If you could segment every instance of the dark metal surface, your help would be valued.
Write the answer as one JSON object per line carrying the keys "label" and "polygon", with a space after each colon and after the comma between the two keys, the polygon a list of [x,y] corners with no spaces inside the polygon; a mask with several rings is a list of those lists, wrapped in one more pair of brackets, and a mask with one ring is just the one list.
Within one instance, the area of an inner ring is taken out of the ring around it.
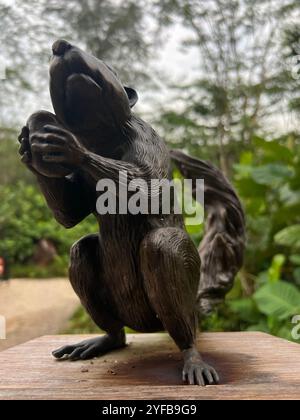
{"label": "dark metal surface", "polygon": [[[61,348],[53,353],[58,359],[66,355],[72,359],[87,359],[125,345],[124,325],[142,332],[167,330],[183,354],[184,363],[183,378],[192,384],[218,383],[218,376],[214,369],[203,361],[196,347],[196,335],[199,313],[208,311],[231,287],[235,275],[241,265],[244,246],[244,217],[240,203],[230,184],[219,171],[209,164],[187,156],[178,151],[169,152],[163,141],[147,123],[132,114],[131,109],[138,99],[134,89],[122,86],[114,71],[101,61],[64,41],[57,41],[53,47],[53,56],[50,67],[50,91],[55,115],[43,111],[30,117],[20,136],[22,161],[35,173],[42,192],[57,221],[69,229],[93,212],[102,231],[82,238],[72,246],[70,260],[70,281],[85,308],[98,326],[108,333],[104,336]],[[198,252],[185,230],[182,216],[171,214],[146,215],[118,214],[99,215],[96,211],[96,185],[99,179],[107,178],[119,183],[119,171],[127,171],[128,179],[143,178],[149,185],[152,179],[169,179],[171,158],[187,178],[204,178],[206,183],[206,208],[208,215],[204,240]]]}

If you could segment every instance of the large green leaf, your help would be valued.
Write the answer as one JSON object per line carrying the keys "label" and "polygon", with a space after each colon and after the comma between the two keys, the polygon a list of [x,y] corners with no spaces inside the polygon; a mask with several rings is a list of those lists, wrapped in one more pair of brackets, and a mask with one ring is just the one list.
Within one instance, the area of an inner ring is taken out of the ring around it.
{"label": "large green leaf", "polygon": [[241,298],[243,299],[228,300],[227,303],[229,307],[234,313],[238,314],[240,320],[251,323],[255,323],[259,322],[260,316],[260,314],[254,301],[250,298]]}
{"label": "large green leaf", "polygon": [[293,225],[286,228],[277,233],[274,238],[275,242],[279,245],[287,246],[292,247],[300,247],[300,224],[296,224],[298,225]]}
{"label": "large green leaf", "polygon": [[275,140],[271,141],[266,141],[266,140],[259,137],[254,137],[253,141],[255,146],[260,149],[264,151],[264,156],[273,159],[271,160],[276,160],[280,159],[280,161],[291,162],[294,156],[291,150],[287,147],[282,145]]}
{"label": "large green leaf", "polygon": [[296,191],[291,189],[287,183],[286,185],[285,185],[279,189],[279,196],[281,201],[284,205],[285,207],[290,206],[299,206],[300,204],[300,190],[296,190]]}
{"label": "large green leaf", "polygon": [[270,333],[270,329],[269,328],[266,320],[265,319],[261,319],[259,323],[255,324],[252,325],[247,328],[246,327],[246,331],[252,331],[259,332]]}
{"label": "large green leaf", "polygon": [[300,267],[297,267],[293,272],[293,277],[296,284],[300,286]]}
{"label": "large green leaf", "polygon": [[298,157],[294,167],[294,177],[290,180],[289,184],[291,189],[294,190],[299,190],[300,188],[300,166],[299,157]]}
{"label": "large green leaf", "polygon": [[245,177],[241,176],[238,180],[236,180],[235,184],[240,196],[247,198],[256,199],[254,198],[263,197],[264,199],[267,189],[267,187],[256,182],[251,178],[247,176]]}
{"label": "large green leaf", "polygon": [[300,255],[296,254],[292,254],[294,255],[290,255],[289,259],[291,263],[295,265],[300,266]]}
{"label": "large green leaf", "polygon": [[300,313],[300,293],[298,289],[294,285],[281,281],[276,283],[269,283],[261,287],[254,295],[254,299],[259,309],[263,314],[277,318],[279,320],[284,320],[296,314]]}
{"label": "large green leaf", "polygon": [[240,163],[238,164],[234,164],[233,167],[235,171],[236,176],[239,178],[246,178],[250,176],[253,170],[253,166],[249,164],[244,164]]}
{"label": "large green leaf", "polygon": [[240,158],[240,164],[243,165],[252,165],[253,163],[253,153],[249,151],[245,151],[241,153]]}
{"label": "large green leaf", "polygon": [[251,176],[258,184],[270,186],[275,187],[288,180],[293,176],[294,172],[287,165],[279,164],[266,164],[268,165],[263,165],[253,168],[251,172]]}

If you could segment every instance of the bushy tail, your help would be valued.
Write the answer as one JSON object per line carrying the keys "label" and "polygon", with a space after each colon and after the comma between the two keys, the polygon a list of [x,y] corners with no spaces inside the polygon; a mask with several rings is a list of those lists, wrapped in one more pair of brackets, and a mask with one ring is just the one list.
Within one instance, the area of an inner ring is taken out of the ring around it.
{"label": "bushy tail", "polygon": [[[199,284],[198,295],[199,310],[201,315],[205,315],[212,311],[215,306],[222,301],[226,293],[232,288],[235,276],[241,267],[243,262],[243,257],[245,245],[245,219],[243,210],[239,199],[232,186],[222,173],[210,163],[188,156],[178,150],[170,150],[172,160],[186,179],[204,179],[204,203],[206,219],[203,239],[199,247],[199,252],[201,260],[201,275]],[[193,195],[195,199],[195,189]]]}

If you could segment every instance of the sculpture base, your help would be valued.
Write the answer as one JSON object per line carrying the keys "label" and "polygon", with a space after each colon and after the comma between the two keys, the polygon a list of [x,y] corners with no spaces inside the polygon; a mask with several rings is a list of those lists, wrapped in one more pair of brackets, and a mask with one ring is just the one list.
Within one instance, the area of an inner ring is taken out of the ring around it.
{"label": "sculpture base", "polygon": [[87,361],[57,361],[51,355],[51,351],[65,344],[71,344],[87,338],[87,336],[70,335],[44,336],[4,351],[0,353],[0,399],[99,399],[103,400],[128,399],[300,399],[300,346],[265,334],[248,332],[239,333],[204,333],[199,336],[198,346],[207,362],[216,368],[221,378],[221,384],[217,386],[198,387],[181,384],[181,356],[170,338],[165,334],[128,334],[127,339],[128,346],[124,349],[115,351],[100,358]]}

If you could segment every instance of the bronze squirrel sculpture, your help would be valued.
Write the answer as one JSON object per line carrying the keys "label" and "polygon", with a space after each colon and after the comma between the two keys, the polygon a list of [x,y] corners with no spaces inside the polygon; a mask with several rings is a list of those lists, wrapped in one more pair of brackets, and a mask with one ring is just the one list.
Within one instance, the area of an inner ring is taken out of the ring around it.
{"label": "bronze squirrel sculpture", "polygon": [[[239,200],[232,187],[219,170],[210,164],[188,156],[177,150],[169,151],[162,140],[149,125],[132,113],[131,109],[138,99],[134,89],[123,87],[113,70],[103,62],[63,40],[57,40],[52,47],[53,55],[50,66],[50,91],[55,115],[44,111],[33,114],[19,135],[21,160],[35,174],[41,190],[57,221],[67,228],[73,227],[90,214],[94,214],[99,224],[100,232],[88,235],[76,242],[71,248],[69,273],[72,286],[89,314],[106,335],[61,348],[53,352],[55,358],[66,357],[73,360],[92,358],[126,345],[124,325],[141,332],[167,331],[183,354],[183,379],[190,384],[215,384],[220,381],[217,372],[203,361],[196,347],[198,317],[208,312],[230,290],[235,276],[242,264],[245,239],[244,214]],[[128,179],[141,178],[148,182],[152,179],[169,179],[171,161],[177,166],[185,177],[192,179],[200,178],[205,180],[205,207],[207,218],[204,238],[198,251],[185,230],[182,215],[109,214],[99,215],[96,210],[97,191],[95,186],[99,179],[106,178],[119,182],[119,171],[127,171]]]}

